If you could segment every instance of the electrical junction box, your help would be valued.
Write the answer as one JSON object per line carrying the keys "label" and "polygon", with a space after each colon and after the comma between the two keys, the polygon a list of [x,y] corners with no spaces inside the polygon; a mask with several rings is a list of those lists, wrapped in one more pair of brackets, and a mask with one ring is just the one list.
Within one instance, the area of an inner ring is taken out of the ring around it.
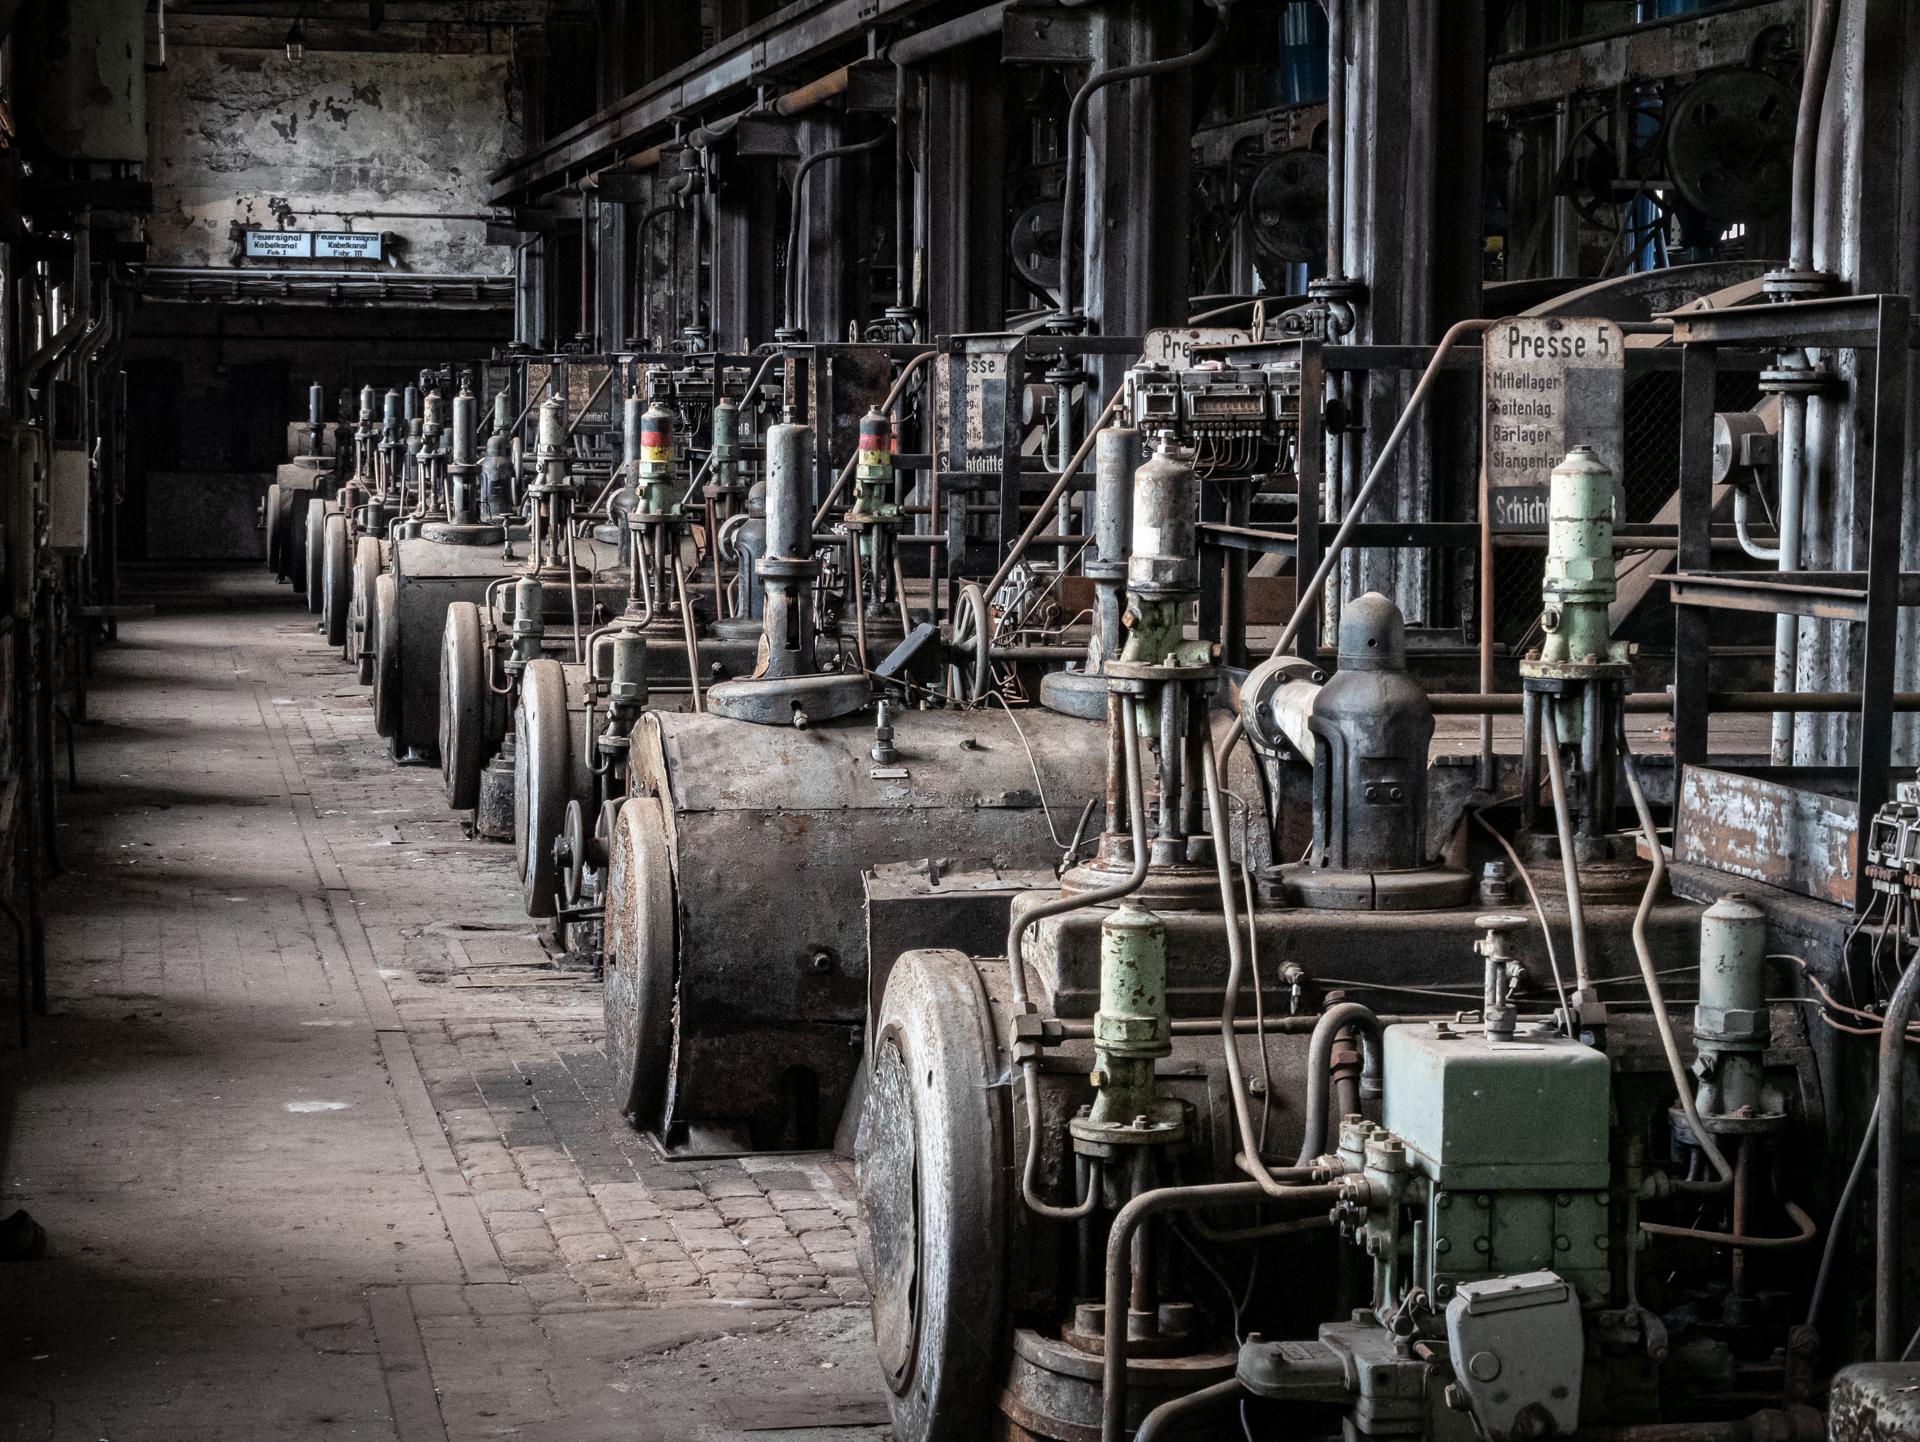
{"label": "electrical junction box", "polygon": [[1575,1287],[1585,1302],[1602,1302],[1608,1295],[1610,1066],[1604,1054],[1546,1028],[1522,1028],[1509,1038],[1491,1038],[1480,1027],[1444,1023],[1389,1027],[1383,1037],[1384,1126],[1405,1144],[1409,1169],[1426,1180],[1424,1247],[1415,1258],[1416,1282],[1443,1300],[1462,1282],[1551,1269]]}
{"label": "electrical junction box", "polygon": [[56,446],[52,452],[48,484],[48,547],[56,555],[80,555],[88,550],[90,513],[90,466],[86,451],[78,446]]}

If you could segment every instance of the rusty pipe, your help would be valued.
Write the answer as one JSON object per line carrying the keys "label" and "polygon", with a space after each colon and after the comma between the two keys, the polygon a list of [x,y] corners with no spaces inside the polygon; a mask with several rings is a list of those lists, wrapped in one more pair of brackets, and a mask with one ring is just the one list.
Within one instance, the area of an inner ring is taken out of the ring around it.
{"label": "rusty pipe", "polygon": [[[1248,1181],[1164,1188],[1137,1194],[1115,1214],[1109,1233],[1106,1262],[1104,1332],[1102,1365],[1101,1442],[1126,1442],[1128,1324],[1133,1235],[1143,1223],[1162,1213],[1179,1210],[1198,1210],[1274,1200],[1258,1182]],[[1309,1184],[1288,1190],[1285,1198],[1306,1213],[1335,1204],[1338,1190],[1333,1185]]]}

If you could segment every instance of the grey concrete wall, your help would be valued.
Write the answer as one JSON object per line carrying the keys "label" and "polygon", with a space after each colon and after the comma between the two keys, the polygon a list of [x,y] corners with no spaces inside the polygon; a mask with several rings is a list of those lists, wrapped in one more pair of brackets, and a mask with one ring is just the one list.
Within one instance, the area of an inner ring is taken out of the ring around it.
{"label": "grey concrete wall", "polygon": [[237,45],[232,30],[186,17],[171,22],[167,68],[149,77],[150,172],[155,188],[151,261],[158,266],[225,267],[233,264],[232,224],[293,229],[385,230],[400,237],[399,269],[421,273],[510,274],[512,251],[484,243],[485,176],[519,146],[518,106],[508,45],[453,54],[317,48],[311,39],[301,64],[249,34]]}

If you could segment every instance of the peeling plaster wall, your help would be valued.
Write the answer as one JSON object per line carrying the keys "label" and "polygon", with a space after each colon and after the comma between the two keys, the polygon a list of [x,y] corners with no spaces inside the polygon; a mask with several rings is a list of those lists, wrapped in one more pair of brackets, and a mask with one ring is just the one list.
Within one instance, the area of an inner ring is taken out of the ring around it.
{"label": "peeling plaster wall", "polygon": [[155,186],[151,263],[157,266],[226,267],[235,264],[230,225],[308,229],[386,230],[400,238],[399,269],[418,273],[505,274],[512,270],[512,249],[485,244],[486,175],[520,146],[510,55],[503,53],[434,54],[307,50],[303,63],[290,63],[281,49],[202,48],[180,35],[170,49],[167,70],[149,76],[150,174]]}

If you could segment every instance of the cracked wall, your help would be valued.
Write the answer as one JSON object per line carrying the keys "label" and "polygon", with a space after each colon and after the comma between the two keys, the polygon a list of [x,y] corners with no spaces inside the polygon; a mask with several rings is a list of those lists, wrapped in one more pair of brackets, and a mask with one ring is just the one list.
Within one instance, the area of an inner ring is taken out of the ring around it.
{"label": "cracked wall", "polygon": [[512,269],[512,251],[485,242],[486,177],[517,148],[519,106],[507,53],[431,54],[309,50],[297,65],[280,50],[175,44],[165,71],[149,76],[150,172],[154,185],[152,265],[230,268],[238,248],[232,225],[311,230],[385,230],[397,237],[397,269],[424,274],[505,274]]}

